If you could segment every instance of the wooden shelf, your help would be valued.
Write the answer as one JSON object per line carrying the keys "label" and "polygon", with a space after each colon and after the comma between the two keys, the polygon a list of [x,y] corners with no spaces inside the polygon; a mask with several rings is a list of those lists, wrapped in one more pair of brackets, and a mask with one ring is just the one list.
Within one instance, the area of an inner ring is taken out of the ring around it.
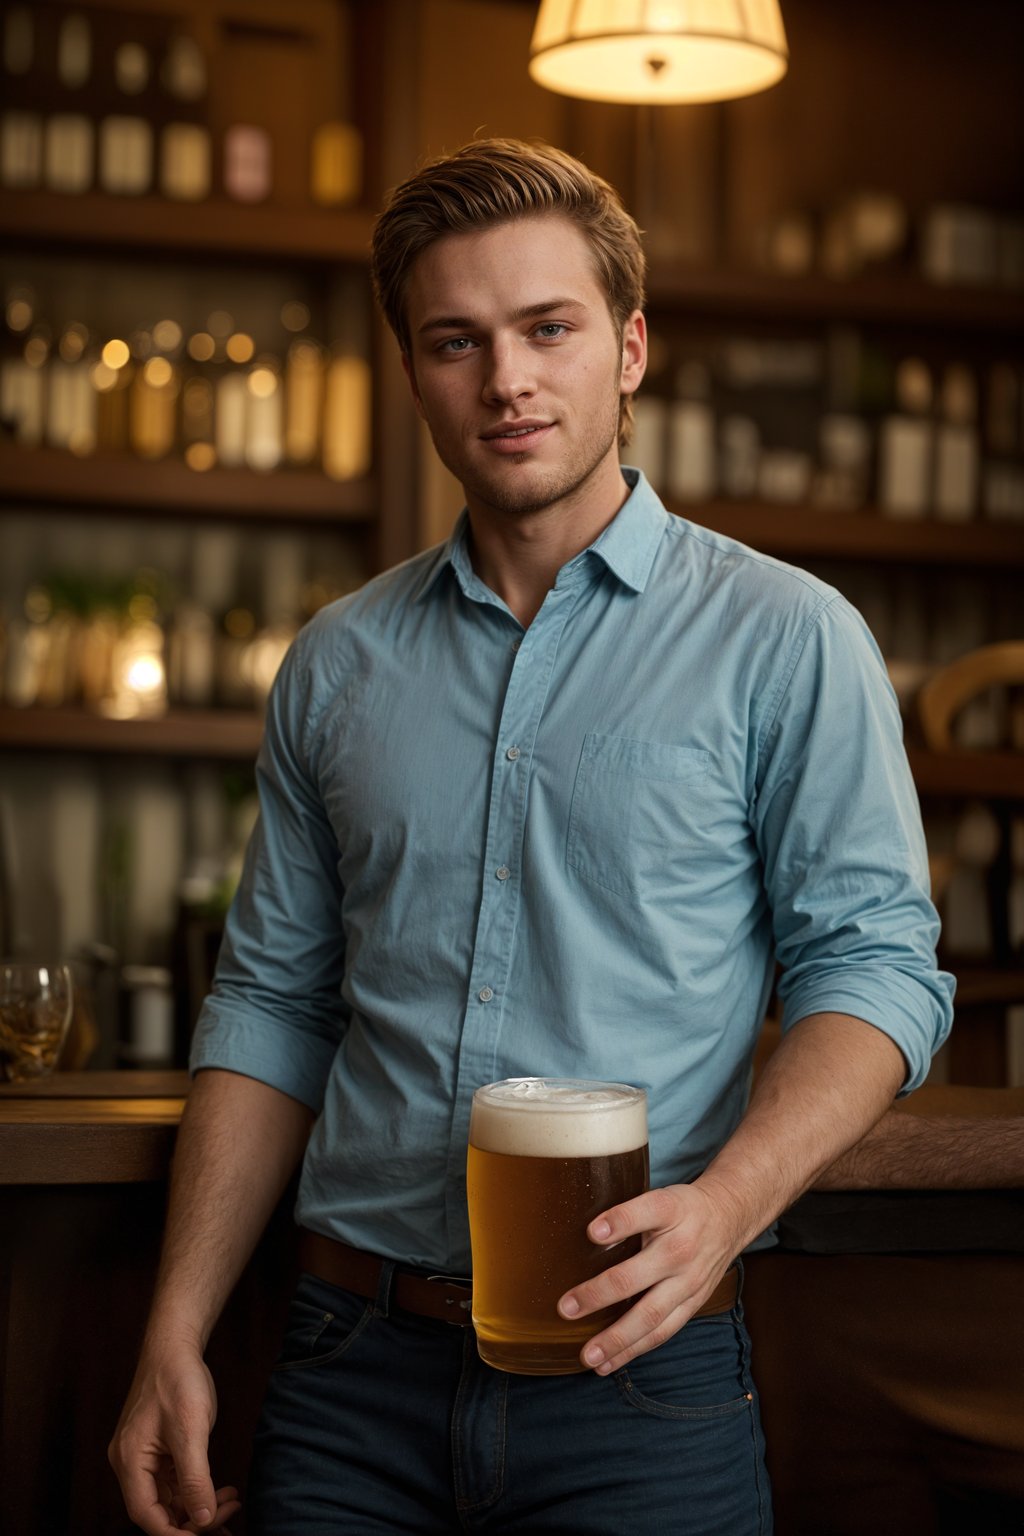
{"label": "wooden shelf", "polygon": [[263,736],[263,718],[254,711],[202,710],[172,710],[158,718],[126,720],[110,719],[82,708],[0,707],[0,746],[9,749],[121,754],[134,756],[251,761],[256,757]]}
{"label": "wooden shelf", "polygon": [[753,272],[654,265],[647,282],[648,304],[654,312],[671,308],[721,318],[882,323],[906,329],[916,327],[997,332],[1002,335],[1024,333],[1024,291],[1013,289],[988,289],[930,284],[911,273],[876,273],[841,281],[814,274],[791,278]]}
{"label": "wooden shelf", "polygon": [[197,257],[281,260],[319,264],[335,261],[367,263],[373,215],[362,209],[322,210],[304,206],[246,205],[219,198],[185,205],[157,197],[116,197],[97,192],[67,197],[40,190],[0,190],[0,236],[7,245],[64,247],[68,250]]}
{"label": "wooden shelf", "polygon": [[1024,754],[1009,752],[957,751],[939,753],[910,747],[908,758],[918,792],[921,797],[982,798],[1024,802]]}
{"label": "wooden shelf", "polygon": [[746,543],[763,553],[781,557],[815,557],[848,560],[884,560],[889,562],[1004,567],[1024,567],[1024,523],[999,523],[979,521],[954,524],[930,520],[903,521],[890,519],[877,512],[839,513],[798,506],[783,506],[762,502],[745,503],[713,502],[690,507],[669,503],[671,510],[703,526]]}
{"label": "wooden shelf", "polygon": [[[947,957],[940,963],[956,976],[957,986],[955,1004],[958,1008],[989,1005],[1000,1006],[1024,1002],[1024,965],[1010,966],[1002,969],[969,964],[961,964]],[[1018,1091],[1024,1096],[1024,1088]]]}
{"label": "wooden shelf", "polygon": [[374,480],[335,481],[317,471],[284,468],[263,474],[248,469],[216,468],[202,472],[193,471],[181,460],[146,461],[125,456],[99,455],[83,458],[55,449],[26,447],[0,440],[0,502],[42,505],[61,510],[165,511],[178,516],[321,523],[368,522],[374,517],[378,491]]}

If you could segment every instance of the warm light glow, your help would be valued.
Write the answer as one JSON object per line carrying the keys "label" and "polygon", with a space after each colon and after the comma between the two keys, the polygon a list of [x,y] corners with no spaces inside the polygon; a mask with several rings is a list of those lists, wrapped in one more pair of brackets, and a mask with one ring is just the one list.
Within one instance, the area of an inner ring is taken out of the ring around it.
{"label": "warm light glow", "polygon": [[164,351],[173,352],[180,346],[182,339],[182,331],[180,326],[175,320],[165,319],[158,322],[153,329],[153,338],[157,347]]}
{"label": "warm light glow", "polygon": [[725,100],[761,91],[781,79],[788,67],[788,49],[778,0],[615,0],[542,0],[531,44],[530,74],[535,81],[551,90],[585,99],[652,104]]}
{"label": "warm light glow", "polygon": [[102,349],[102,361],[108,368],[116,371],[124,367],[130,359],[130,351],[127,343],[119,339],[114,339],[107,342]]}
{"label": "warm light glow", "polygon": [[75,362],[81,358],[86,346],[88,338],[88,332],[85,326],[77,322],[72,322],[66,327],[59,344],[60,357],[67,362]]}
{"label": "warm light glow", "polygon": [[248,376],[248,387],[251,394],[260,399],[270,398],[276,391],[278,386],[278,379],[273,370],[267,367],[260,366],[253,369]]}
{"label": "warm light glow", "polygon": [[16,332],[22,332],[28,329],[32,323],[34,312],[32,303],[25,298],[19,297],[14,297],[9,300],[6,309],[6,321],[9,328]]}
{"label": "warm light glow", "polygon": [[222,339],[226,338],[234,329],[234,319],[227,311],[219,309],[210,313],[207,319],[207,329],[215,338]]}
{"label": "warm light glow", "polygon": [[194,471],[201,472],[211,469],[216,464],[216,453],[213,445],[209,443],[197,442],[191,444],[186,448],[184,456],[187,466]]}
{"label": "warm light glow", "polygon": [[37,368],[44,366],[49,356],[49,344],[43,336],[33,336],[26,343],[24,349],[24,360],[30,367]]}
{"label": "warm light glow", "polygon": [[236,332],[230,336],[226,344],[227,356],[235,363],[246,363],[252,358],[254,351],[254,343],[252,337],[242,332]]}
{"label": "warm light glow", "polygon": [[283,306],[281,312],[281,323],[289,331],[295,333],[304,330],[310,323],[310,311],[305,304],[297,300],[289,300]]}
{"label": "warm light glow", "polygon": [[140,696],[160,694],[164,685],[164,670],[161,658],[155,654],[144,653],[134,657],[128,666],[124,679],[126,687],[133,693]]}
{"label": "warm light glow", "polygon": [[101,361],[94,365],[91,371],[90,376],[93,386],[99,393],[106,393],[113,389],[117,383],[118,379],[117,371]]}
{"label": "warm light glow", "polygon": [[173,370],[169,361],[163,357],[156,357],[151,359],[144,365],[143,374],[147,384],[155,388],[162,388],[168,385],[173,377]]}
{"label": "warm light glow", "polygon": [[213,358],[215,351],[215,343],[213,337],[207,332],[196,332],[188,341],[187,349],[190,357],[199,362],[206,362]]}

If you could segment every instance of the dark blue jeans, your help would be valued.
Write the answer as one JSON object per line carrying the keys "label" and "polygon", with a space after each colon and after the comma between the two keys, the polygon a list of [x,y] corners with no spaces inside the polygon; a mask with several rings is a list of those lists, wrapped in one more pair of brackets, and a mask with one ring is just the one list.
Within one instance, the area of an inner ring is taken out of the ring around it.
{"label": "dark blue jeans", "polygon": [[739,1306],[731,1313],[695,1320],[666,1344],[610,1376],[513,1377],[479,1361],[472,1332],[389,1308],[391,1266],[385,1265],[379,1294],[373,1303],[307,1275],[299,1279],[280,1358],[272,1375],[254,1447],[247,1529],[255,1536],[371,1536],[375,1533],[452,1536],[462,1533],[528,1533],[532,1536],[768,1536],[773,1526],[756,1392],[749,1372],[749,1342]]}

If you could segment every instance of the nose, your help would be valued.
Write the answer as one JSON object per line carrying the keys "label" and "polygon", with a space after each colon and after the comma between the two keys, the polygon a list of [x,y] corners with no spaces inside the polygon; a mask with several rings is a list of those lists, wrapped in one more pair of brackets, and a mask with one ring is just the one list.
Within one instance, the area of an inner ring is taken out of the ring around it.
{"label": "nose", "polygon": [[488,403],[510,403],[533,394],[535,388],[529,350],[516,338],[499,338],[492,342],[487,355],[488,366],[485,371],[483,383],[483,396]]}

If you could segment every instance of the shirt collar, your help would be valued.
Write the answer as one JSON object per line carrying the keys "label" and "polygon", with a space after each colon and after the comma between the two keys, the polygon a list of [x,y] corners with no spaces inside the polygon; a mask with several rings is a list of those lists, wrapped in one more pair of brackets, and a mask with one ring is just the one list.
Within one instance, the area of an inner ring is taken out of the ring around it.
{"label": "shirt collar", "polygon": [[622,583],[638,593],[645,590],[656,554],[670,517],[640,470],[623,466],[622,473],[631,492],[616,517],[603,531],[589,548],[588,553],[598,556]]}
{"label": "shirt collar", "polygon": [[[622,473],[630,492],[627,499],[614,519],[581,555],[596,555],[622,583],[638,593],[645,589],[658,547],[670,517],[640,470],[623,466]],[[468,511],[463,508],[448,540],[438,548],[426,569],[416,598],[425,600],[449,565],[466,595],[478,596],[485,590],[473,570],[468,549]]]}

